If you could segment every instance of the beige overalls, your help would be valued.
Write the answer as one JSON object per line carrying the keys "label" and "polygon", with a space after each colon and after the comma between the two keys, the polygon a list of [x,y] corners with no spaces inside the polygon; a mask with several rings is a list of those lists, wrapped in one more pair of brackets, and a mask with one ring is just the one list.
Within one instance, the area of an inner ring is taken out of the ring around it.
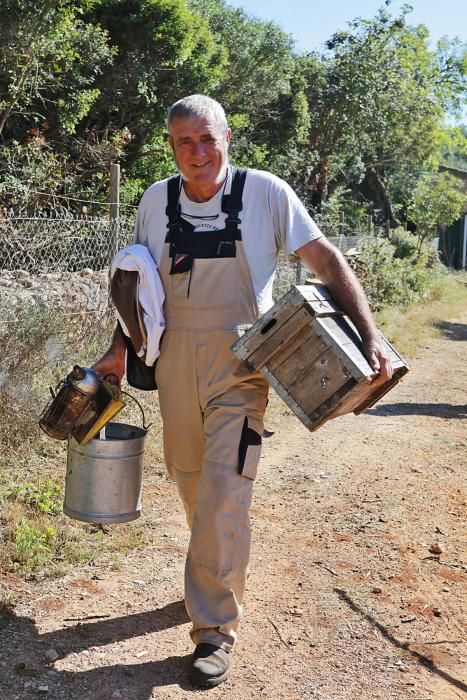
{"label": "beige overalls", "polygon": [[190,271],[170,275],[169,243],[165,243],[160,266],[160,272],[166,294],[165,309],[166,326],[156,372],[164,430],[165,459],[170,476],[175,480],[184,505],[191,536],[185,570],[185,604],[193,624],[191,634],[194,643],[209,642],[229,651],[235,642],[240,617],[250,551],[250,532],[249,513],[253,485],[260,456],[263,417],[267,401],[267,385],[261,374],[250,372],[229,349],[242,331],[258,318],[258,309],[242,241],[236,240],[236,257],[194,259]]}

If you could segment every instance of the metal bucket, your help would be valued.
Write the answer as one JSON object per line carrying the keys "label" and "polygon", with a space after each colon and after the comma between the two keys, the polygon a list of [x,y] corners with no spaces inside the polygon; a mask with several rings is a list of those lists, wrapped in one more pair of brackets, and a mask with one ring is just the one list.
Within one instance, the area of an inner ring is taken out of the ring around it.
{"label": "metal bucket", "polygon": [[130,521],[139,518],[141,510],[141,495],[144,446],[147,430],[123,423],[108,423],[98,436],[84,446],[79,444],[74,438],[69,438],[64,505],[63,509],[65,514],[76,520],[95,523],[118,523]]}

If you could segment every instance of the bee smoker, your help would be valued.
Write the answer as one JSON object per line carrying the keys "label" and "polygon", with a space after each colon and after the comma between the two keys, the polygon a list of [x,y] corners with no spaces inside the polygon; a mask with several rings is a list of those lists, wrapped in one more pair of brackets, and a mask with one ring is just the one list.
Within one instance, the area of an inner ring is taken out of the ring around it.
{"label": "bee smoker", "polygon": [[51,388],[52,399],[47,405],[40,416],[39,424],[43,431],[55,439],[65,440],[73,436],[79,444],[86,445],[112,417],[118,413],[124,405],[119,387],[100,377],[92,370],[75,364],[72,370],[57,386],[54,392]]}
{"label": "bee smoker", "polygon": [[98,376],[93,370],[75,365],[65,379],[60,382],[40,417],[39,425],[51,437],[61,440],[68,439],[67,466],[63,511],[67,516],[80,521],[98,523],[123,523],[140,517],[144,450],[144,444],[148,428],[145,424],[144,412],[138,401],[129,394],[125,394],[135,400],[142,413],[143,427],[139,428],[128,424],[109,422],[124,405],[120,387]]}

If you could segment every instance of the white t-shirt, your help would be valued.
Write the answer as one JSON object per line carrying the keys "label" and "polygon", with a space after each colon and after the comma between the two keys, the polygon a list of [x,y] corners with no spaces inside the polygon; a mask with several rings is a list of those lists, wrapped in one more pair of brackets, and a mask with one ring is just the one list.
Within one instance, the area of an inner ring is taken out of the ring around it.
{"label": "white t-shirt", "polygon": [[[239,226],[260,314],[264,313],[273,305],[272,290],[279,251],[283,250],[287,256],[307,243],[324,236],[290,186],[284,181],[268,172],[248,169],[242,198],[243,208],[239,215],[241,222]],[[159,267],[169,219],[166,214],[167,198],[167,179],[155,183],[144,193],[139,206],[135,230],[135,242],[147,245],[153,257]],[[224,187],[207,202],[199,203],[189,200],[182,186],[179,203],[182,217],[195,226],[196,230],[222,229],[227,215],[221,211],[222,194],[231,192],[231,168]]]}

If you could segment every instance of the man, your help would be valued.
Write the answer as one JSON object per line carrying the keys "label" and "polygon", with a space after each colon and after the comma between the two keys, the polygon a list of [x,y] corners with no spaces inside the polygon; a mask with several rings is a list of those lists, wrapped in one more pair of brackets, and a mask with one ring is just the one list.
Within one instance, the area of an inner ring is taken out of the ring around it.
{"label": "man", "polygon": [[[245,585],[250,546],[249,513],[253,484],[259,460],[264,411],[267,403],[267,385],[261,373],[252,373],[228,350],[239,334],[272,305],[272,287],[279,249],[295,253],[315,272],[356,325],[363,340],[363,350],[382,383],[391,376],[391,364],[383,352],[364,292],[342,256],[324,237],[288,184],[271,174],[255,170],[239,171],[228,165],[228,148],[231,136],[222,107],[208,96],[194,95],[174,103],[168,114],[169,141],[181,176],[153,184],[142,197],[138,212],[135,239],[148,247],[159,269],[166,295],[164,307],[166,326],[156,372],[164,430],[164,448],[168,472],[177,484],[191,531],[185,574],[185,603],[192,622],[191,637],[196,646],[190,673],[193,684],[211,688],[228,678],[229,654],[235,642]],[[99,372],[123,375],[124,345],[117,331],[109,352],[94,366]]]}

